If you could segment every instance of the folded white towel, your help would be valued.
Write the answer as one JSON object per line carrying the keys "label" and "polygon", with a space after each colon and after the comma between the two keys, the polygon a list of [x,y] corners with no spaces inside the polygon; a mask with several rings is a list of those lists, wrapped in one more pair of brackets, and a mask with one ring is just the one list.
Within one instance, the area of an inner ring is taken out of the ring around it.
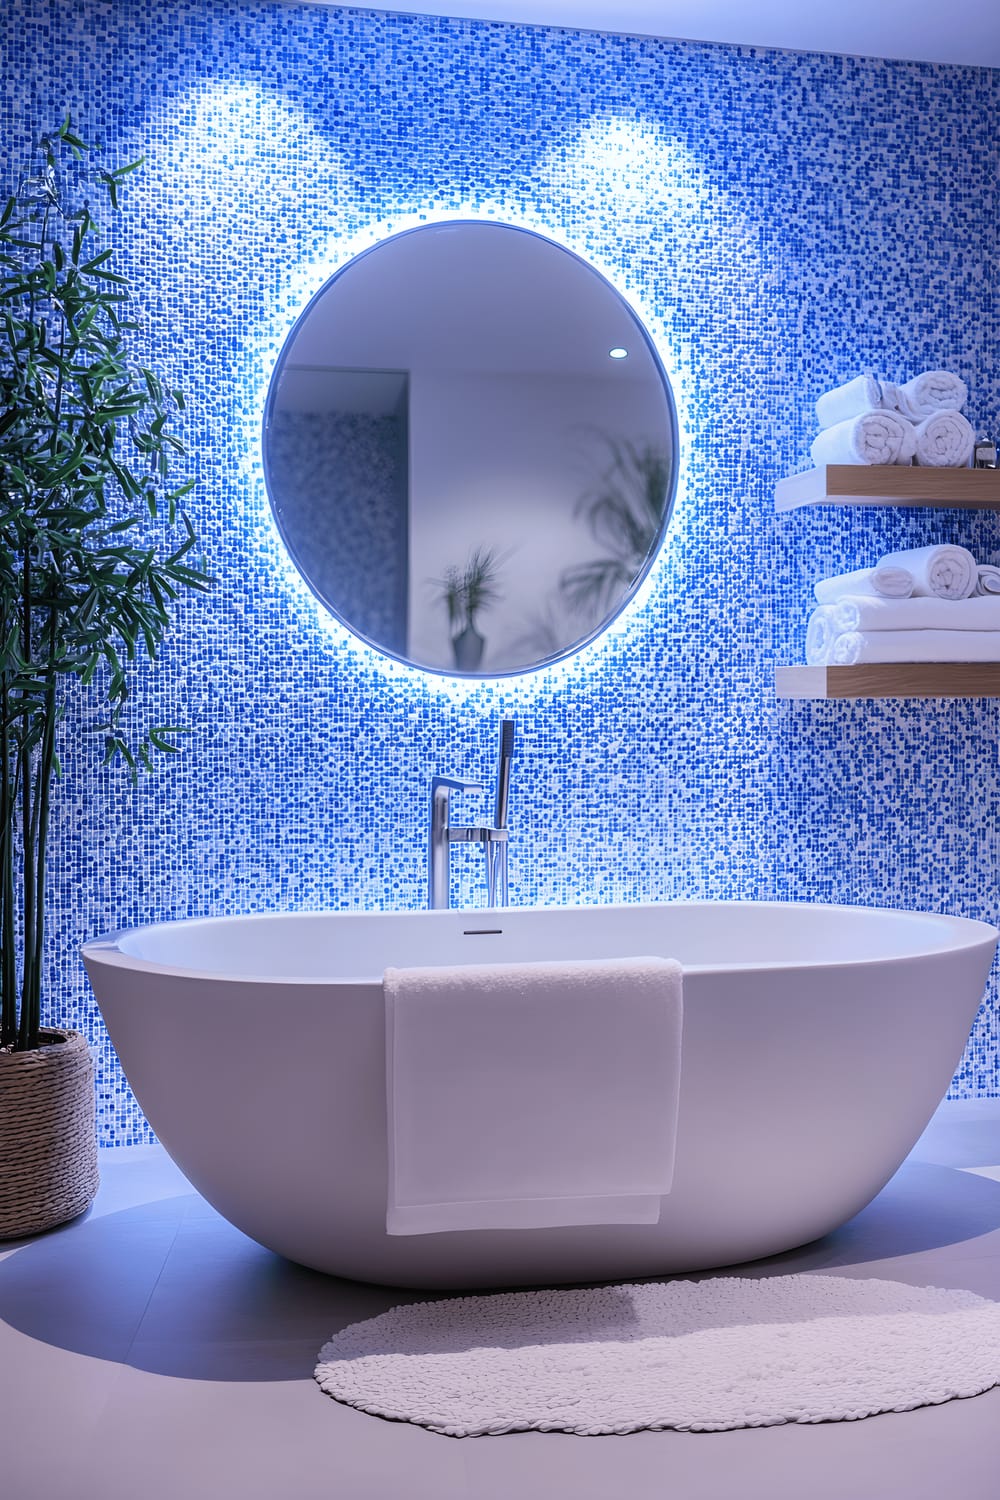
{"label": "folded white towel", "polygon": [[848,596],[827,607],[831,612],[829,625],[834,634],[888,630],[1000,630],[1000,595],[990,595],[956,600],[923,596],[900,600],[857,596]]}
{"label": "folded white towel", "polygon": [[833,604],[820,605],[811,612],[807,625],[805,651],[807,665],[823,665],[830,661],[835,640],[842,630],[837,623],[837,605]]}
{"label": "folded white towel", "polygon": [[647,958],[387,970],[384,975],[389,1173],[386,1226],[389,1234],[418,1234],[461,1229],[656,1222],[672,1180],[681,1060],[682,969],[673,959]]}
{"label": "folded white towel", "polygon": [[821,395],[815,403],[816,414],[821,428],[826,429],[883,406],[882,388],[878,380],[869,375],[860,375],[840,386]]}
{"label": "folded white towel", "polygon": [[887,410],[871,410],[821,431],[813,441],[810,451],[815,467],[831,464],[893,465],[910,463],[917,452],[913,424],[896,412]]}
{"label": "folded white towel", "polygon": [[1000,661],[1000,630],[929,630],[883,630],[867,632],[848,632],[837,636],[830,659],[832,665],[851,665],[865,663]]}
{"label": "folded white towel", "polygon": [[940,410],[952,410],[961,411],[967,399],[968,391],[965,382],[955,374],[944,370],[932,370],[923,373],[900,385],[884,385],[883,390],[883,402],[890,402],[911,421],[918,422]]}
{"label": "folded white towel", "polygon": [[887,554],[878,565],[905,568],[913,576],[913,593],[954,600],[966,598],[974,592],[978,579],[978,566],[972,554],[960,545],[934,545]]}
{"label": "folded white towel", "polygon": [[876,567],[856,570],[817,581],[814,585],[814,594],[820,604],[833,603],[845,596],[871,595],[880,597],[901,599],[909,597],[914,591],[913,575],[904,567],[887,567],[880,564]]}
{"label": "folded white towel", "polygon": [[1000,567],[988,564],[979,564],[978,573],[975,595],[1000,595]]}
{"label": "folded white towel", "polygon": [[942,410],[924,419],[915,427],[916,451],[917,464],[936,467],[967,467],[970,463],[975,442],[974,430],[965,417],[957,410]]}

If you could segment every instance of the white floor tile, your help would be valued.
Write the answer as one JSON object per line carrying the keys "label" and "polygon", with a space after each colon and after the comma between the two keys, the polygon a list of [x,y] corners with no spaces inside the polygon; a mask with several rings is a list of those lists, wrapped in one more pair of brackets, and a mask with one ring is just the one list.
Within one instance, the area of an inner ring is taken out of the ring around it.
{"label": "white floor tile", "polygon": [[[326,1278],[269,1254],[219,1218],[157,1147],[103,1153],[101,1192],[91,1213],[34,1241],[10,1243],[0,1255],[0,1420],[5,1438],[0,1478],[3,1500],[182,1500],[500,1500],[654,1500],[935,1500],[952,1491],[964,1500],[997,1500],[1000,1489],[1000,1388],[975,1399],[857,1422],[756,1429],[722,1434],[648,1433],[609,1439],[530,1433],[458,1441],[356,1412],[325,1397],[311,1377],[318,1348],[338,1327],[425,1295]],[[841,1230],[811,1245],[740,1268],[743,1275],[806,1271],[962,1287],[1000,1300],[1000,1100],[944,1106],[901,1171],[871,1205]]]}

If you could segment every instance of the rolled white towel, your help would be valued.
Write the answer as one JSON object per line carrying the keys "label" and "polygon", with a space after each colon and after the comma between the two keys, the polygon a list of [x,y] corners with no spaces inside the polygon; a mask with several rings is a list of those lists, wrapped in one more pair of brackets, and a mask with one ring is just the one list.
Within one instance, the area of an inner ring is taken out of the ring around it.
{"label": "rolled white towel", "polygon": [[893,599],[859,596],[847,596],[826,607],[831,613],[826,628],[837,635],[853,632],[941,630],[972,631],[1000,630],[1000,594],[955,600],[923,596],[904,599]]}
{"label": "rolled white towel", "polygon": [[915,592],[913,575],[903,567],[885,566],[881,564],[873,568],[865,568],[819,580],[814,585],[814,594],[819,604],[834,603],[846,595],[867,595],[896,599],[906,599]]}
{"label": "rolled white towel", "polygon": [[968,394],[967,386],[961,378],[951,372],[943,370],[932,370],[923,373],[900,385],[887,385],[883,387],[883,400],[891,402],[896,408],[914,422],[918,422],[937,411],[949,409],[959,411],[964,407]]}
{"label": "rolled white towel", "polygon": [[810,451],[815,467],[833,464],[893,465],[910,463],[917,452],[913,424],[896,412],[887,410],[871,410],[825,429],[814,439]]}
{"label": "rolled white towel", "polygon": [[915,428],[916,450],[916,460],[919,465],[938,467],[967,467],[971,461],[975,440],[974,430],[965,417],[957,410],[941,410],[922,420]]}
{"label": "rolled white towel", "polygon": [[837,604],[820,605],[811,612],[807,625],[805,651],[807,665],[823,665],[830,661],[834,642],[841,631],[836,622]]}
{"label": "rolled white towel", "polygon": [[1000,567],[988,564],[979,564],[978,573],[975,595],[993,596],[1000,595]]}
{"label": "rolled white towel", "polygon": [[929,630],[886,630],[842,633],[835,638],[829,664],[846,665],[868,663],[1000,661],[1000,630]]}
{"label": "rolled white towel", "polygon": [[821,428],[826,429],[880,407],[883,403],[882,388],[878,380],[869,375],[860,375],[838,387],[822,394],[816,401],[815,410]]}
{"label": "rolled white towel", "polygon": [[942,544],[890,553],[881,559],[879,567],[899,567],[907,570],[913,576],[913,594],[955,600],[967,598],[975,591],[978,579],[978,565],[972,554],[966,549],[958,545]]}

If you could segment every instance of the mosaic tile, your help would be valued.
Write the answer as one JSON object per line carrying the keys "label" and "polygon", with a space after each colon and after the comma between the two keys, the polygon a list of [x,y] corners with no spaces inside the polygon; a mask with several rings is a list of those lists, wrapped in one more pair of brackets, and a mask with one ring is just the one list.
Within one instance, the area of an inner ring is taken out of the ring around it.
{"label": "mosaic tile", "polygon": [[[0,17],[0,130],[7,183],[22,166],[31,138],[69,110],[113,164],[144,155],[114,233],[123,266],[140,282],[149,358],[187,393],[194,517],[220,588],[183,607],[157,670],[141,673],[136,702],[194,727],[188,748],[136,787],[99,767],[74,705],[64,735],[47,971],[48,1017],[81,1026],[99,1047],[101,1140],[128,1145],[151,1138],[94,1007],[77,955],[81,939],[142,920],[269,909],[417,907],[423,902],[426,787],[434,769],[489,778],[499,716],[515,714],[520,738],[511,810],[513,899],[522,904],[709,896],[862,902],[998,918],[998,706],[989,702],[776,703],[772,667],[801,659],[812,578],[872,561],[881,551],[934,540],[960,541],[985,559],[1000,555],[995,515],[821,509],[775,517],[774,480],[807,464],[816,394],[866,368],[896,379],[945,365],[968,380],[973,420],[997,428],[997,74],[978,70],[241,0],[8,0]],[[456,686],[383,662],[328,620],[286,560],[270,519],[259,460],[259,424],[269,371],[296,314],[351,249],[424,216],[477,212],[544,231],[593,260],[640,309],[676,386],[684,470],[670,537],[641,597],[603,642],[541,676]],[[951,1088],[959,1096],[1000,1094],[1000,1020],[991,988]]]}

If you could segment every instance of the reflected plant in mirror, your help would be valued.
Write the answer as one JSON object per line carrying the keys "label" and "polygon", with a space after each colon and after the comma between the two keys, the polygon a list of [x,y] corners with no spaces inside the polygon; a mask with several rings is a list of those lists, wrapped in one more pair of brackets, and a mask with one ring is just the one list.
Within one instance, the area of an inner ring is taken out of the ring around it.
{"label": "reflected plant in mirror", "polygon": [[289,335],[272,377],[264,416],[264,469],[275,520],[293,561],[324,606],[360,638],[388,656],[440,673],[487,677],[525,672],[578,650],[603,630],[631,598],[663,542],[676,484],[676,420],[670,387],[651,340],[629,305],[593,266],[540,234],[491,220],[425,224],[384,239],[345,264],[311,300]]}
{"label": "reflected plant in mirror", "polygon": [[486,644],[485,638],[478,630],[477,623],[480,612],[503,598],[496,585],[499,562],[493,549],[478,546],[471,551],[463,568],[450,564],[442,579],[434,580],[447,610],[449,630],[455,667],[461,672],[474,672],[480,666]]}
{"label": "reflected plant in mirror", "polygon": [[573,611],[591,617],[605,615],[641,575],[662,531],[670,492],[671,463],[666,453],[652,445],[609,437],[605,439],[611,458],[596,488],[580,497],[575,513],[585,519],[596,542],[603,550],[602,555],[564,570],[559,581],[560,590]]}

